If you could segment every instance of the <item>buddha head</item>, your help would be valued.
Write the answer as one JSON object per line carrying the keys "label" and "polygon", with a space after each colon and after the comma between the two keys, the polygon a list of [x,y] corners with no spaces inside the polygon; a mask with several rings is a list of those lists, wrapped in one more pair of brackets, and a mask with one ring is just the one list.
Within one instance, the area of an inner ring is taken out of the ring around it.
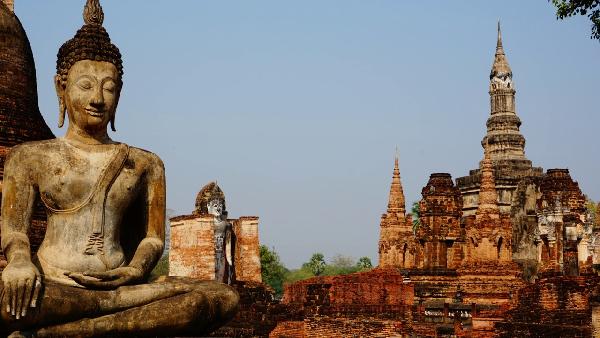
{"label": "buddha head", "polygon": [[217,184],[216,182],[211,182],[203,187],[198,194],[196,201],[196,208],[194,212],[195,214],[206,215],[212,215],[218,218],[226,217],[227,215],[226,207],[225,202],[225,197],[223,192]]}
{"label": "buddha head", "polygon": [[105,130],[110,121],[112,131],[115,131],[115,114],[122,84],[123,69],[121,55],[118,48],[112,43],[108,34],[102,25],[104,19],[104,15],[98,0],[87,0],[83,15],[85,24],[81,27],[73,38],[62,45],[58,52],[57,67],[57,73],[55,77],[55,83],[59,104],[59,127],[63,126],[66,111],[68,113],[69,121],[81,128],[86,130],[101,129]]}
{"label": "buddha head", "polygon": [[224,209],[224,203],[225,202],[220,199],[217,198],[210,200],[207,205],[207,209],[209,214],[215,216],[213,217],[219,218],[223,215]]}

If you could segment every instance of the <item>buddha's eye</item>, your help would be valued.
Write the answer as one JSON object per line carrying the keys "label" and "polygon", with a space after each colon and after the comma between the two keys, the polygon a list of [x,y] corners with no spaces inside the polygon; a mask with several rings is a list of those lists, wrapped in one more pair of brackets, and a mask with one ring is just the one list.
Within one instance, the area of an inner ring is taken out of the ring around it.
{"label": "buddha's eye", "polygon": [[104,90],[109,92],[112,93],[115,91],[116,85],[111,81],[107,82],[106,82],[103,87]]}
{"label": "buddha's eye", "polygon": [[88,90],[92,88],[92,84],[90,80],[85,79],[83,80],[82,80],[77,83],[80,88],[86,90]]}

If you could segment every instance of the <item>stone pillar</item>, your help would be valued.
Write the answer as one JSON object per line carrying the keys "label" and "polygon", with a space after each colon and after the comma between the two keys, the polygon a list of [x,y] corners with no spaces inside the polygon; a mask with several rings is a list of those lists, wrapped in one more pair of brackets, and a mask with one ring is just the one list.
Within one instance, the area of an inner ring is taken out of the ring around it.
{"label": "stone pillar", "polygon": [[259,244],[258,227],[259,221],[258,217],[250,217],[246,216],[234,221],[234,230],[236,237],[235,262],[236,280],[241,281],[262,282],[260,256]]}
{"label": "stone pillar", "polygon": [[9,9],[14,12],[14,0],[2,0]]}
{"label": "stone pillar", "polygon": [[214,280],[215,276],[214,219],[213,215],[199,215],[201,216],[187,217],[180,219],[178,217],[171,219],[171,238],[169,258],[169,276],[178,276],[191,277],[206,280]]}

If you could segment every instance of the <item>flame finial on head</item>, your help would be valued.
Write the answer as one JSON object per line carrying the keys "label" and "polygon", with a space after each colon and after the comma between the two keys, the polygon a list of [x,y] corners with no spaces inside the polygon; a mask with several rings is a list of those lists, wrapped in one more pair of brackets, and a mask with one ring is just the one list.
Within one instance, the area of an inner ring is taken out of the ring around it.
{"label": "flame finial on head", "polygon": [[87,2],[84,9],[83,16],[85,24],[90,25],[94,24],[97,25],[102,25],[104,20],[104,14],[101,6],[99,0],[87,0]]}

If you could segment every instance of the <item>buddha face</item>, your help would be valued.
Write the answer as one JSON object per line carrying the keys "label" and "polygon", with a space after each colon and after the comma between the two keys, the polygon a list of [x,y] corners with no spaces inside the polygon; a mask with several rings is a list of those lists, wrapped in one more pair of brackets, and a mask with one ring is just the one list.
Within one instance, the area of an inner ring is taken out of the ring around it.
{"label": "buddha face", "polygon": [[217,199],[213,199],[208,202],[207,207],[208,213],[216,217],[221,217],[223,213],[223,203],[221,200]]}
{"label": "buddha face", "polygon": [[66,83],[57,76],[56,80],[57,94],[64,104],[67,110],[70,122],[74,124],[81,129],[89,132],[98,131],[106,131],[106,126],[114,115],[118,102],[120,91],[117,68],[112,63],[101,61],[83,60],[75,63],[69,70]]}

